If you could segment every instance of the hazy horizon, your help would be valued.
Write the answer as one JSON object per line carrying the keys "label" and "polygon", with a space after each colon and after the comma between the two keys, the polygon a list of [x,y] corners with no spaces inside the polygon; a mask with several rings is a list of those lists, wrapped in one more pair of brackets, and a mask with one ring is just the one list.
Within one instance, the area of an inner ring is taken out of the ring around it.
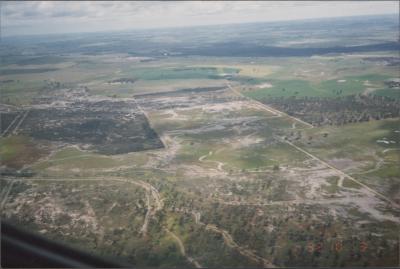
{"label": "hazy horizon", "polygon": [[299,22],[303,22],[324,21],[329,20],[348,19],[353,18],[374,17],[389,17],[397,15],[395,14],[377,14],[373,15],[361,15],[347,16],[343,16],[324,18],[312,18],[298,19],[274,21],[263,21],[241,22],[223,23],[219,24],[201,25],[189,25],[175,26],[163,27],[143,28],[121,29],[109,30],[87,31],[82,31],[59,33],[45,33],[29,34],[7,35],[0,34],[2,38],[27,37],[56,36],[70,35],[89,34],[110,33],[137,32],[149,30],[156,31],[192,28],[203,27],[224,26],[228,27],[232,25],[260,24],[264,24],[275,23],[277,24],[282,23]]}
{"label": "hazy horizon", "polygon": [[1,7],[1,36],[14,36],[102,32],[189,27],[238,24],[304,20],[311,19],[388,15],[398,15],[399,3],[395,1],[367,1],[363,2],[355,1],[340,2],[336,1],[325,2],[319,1],[290,1],[278,2],[274,1],[262,2],[253,1],[245,2],[241,1],[233,2],[216,1],[210,2],[187,1],[183,2],[96,2],[54,2],[48,1],[28,2],[2,2]]}

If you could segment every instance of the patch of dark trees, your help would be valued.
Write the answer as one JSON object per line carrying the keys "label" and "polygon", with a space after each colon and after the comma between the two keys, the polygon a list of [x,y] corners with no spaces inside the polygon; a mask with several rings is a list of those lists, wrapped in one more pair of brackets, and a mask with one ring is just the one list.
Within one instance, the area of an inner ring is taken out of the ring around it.
{"label": "patch of dark trees", "polygon": [[311,97],[269,98],[260,101],[285,112],[289,115],[299,118],[315,126],[332,125],[342,125],[350,123],[366,122],[372,120],[379,120],[389,118],[400,117],[400,100],[382,96],[358,94],[334,98]]}
{"label": "patch of dark trees", "polygon": [[30,68],[28,69],[4,69],[0,71],[0,74],[3,75],[7,75],[22,74],[41,73],[49,72],[59,70],[56,68]]}
{"label": "patch of dark trees", "polygon": [[55,64],[67,61],[67,58],[58,56],[50,55],[49,56],[45,55],[47,56],[32,57],[28,57],[18,60],[17,60],[16,64],[19,65],[36,65]]}
{"label": "patch of dark trees", "polygon": [[399,66],[400,64],[400,57],[367,57],[361,59],[365,61],[376,62],[382,62],[384,65],[389,66]]}
{"label": "patch of dark trees", "polygon": [[6,79],[8,80],[0,80],[0,84],[2,84],[14,82],[14,80],[10,79]]}
{"label": "patch of dark trees", "polygon": [[400,81],[385,81],[384,83],[390,88],[400,88]]}
{"label": "patch of dark trees", "polygon": [[111,101],[105,100],[96,102],[84,100],[71,103],[67,110],[63,107],[58,107],[31,109],[28,116],[21,125],[18,133],[28,135],[36,139],[51,141],[84,145],[89,145],[87,148],[106,155],[119,154],[165,147],[157,134],[150,126],[146,117],[136,106],[134,102],[120,101]]}
{"label": "patch of dark trees", "polygon": [[114,83],[118,83],[127,84],[129,83],[132,84],[136,82],[137,80],[138,79],[124,78],[118,78],[120,79],[115,79],[107,82],[110,84]]}
{"label": "patch of dark trees", "polygon": [[184,55],[214,56],[227,57],[308,57],[314,55],[337,53],[371,52],[374,51],[400,51],[400,42],[388,42],[376,44],[349,46],[321,47],[309,47],[303,48],[285,47],[263,46],[233,42],[228,42],[226,43],[216,43],[206,47],[188,48],[183,48],[178,51]]}
{"label": "patch of dark trees", "polygon": [[143,97],[147,97],[166,96],[177,95],[184,93],[194,94],[196,93],[211,92],[221,90],[227,88],[224,86],[220,86],[222,87],[217,86],[215,87],[205,87],[189,88],[181,89],[173,91],[163,92],[150,93],[144,94],[138,94],[133,96],[138,98]]}
{"label": "patch of dark trees", "polygon": [[[143,108],[154,109],[176,109],[187,108],[198,105],[203,104],[214,104],[223,103],[231,101],[245,100],[241,97],[235,96],[228,96],[224,94],[227,89],[226,87],[208,87],[212,89],[198,90],[203,88],[185,89],[183,91],[157,92],[159,93],[136,95],[134,96],[139,105]],[[178,98],[184,98],[184,101],[177,99]]]}
{"label": "patch of dark trees", "polygon": [[0,170],[0,176],[5,177],[32,177],[37,174],[36,173],[29,169],[21,169],[19,170],[14,168],[6,167],[1,167]]}

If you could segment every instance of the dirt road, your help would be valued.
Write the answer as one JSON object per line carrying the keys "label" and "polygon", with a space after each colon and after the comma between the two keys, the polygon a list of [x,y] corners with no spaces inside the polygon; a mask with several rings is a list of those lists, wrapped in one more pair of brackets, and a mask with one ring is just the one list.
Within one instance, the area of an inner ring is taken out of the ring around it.
{"label": "dirt road", "polygon": [[207,160],[203,160],[207,157],[212,155],[213,153],[211,150],[209,153],[204,155],[198,158],[200,159],[197,159],[201,162],[205,162],[216,163],[217,165],[217,170],[220,171],[224,171],[223,168],[223,167],[225,164],[221,162],[217,161]]}
{"label": "dirt road", "polygon": [[[164,204],[157,189],[149,183],[139,180],[135,180],[118,177],[100,177],[96,178],[27,178],[23,181],[114,181],[130,183],[137,185],[145,189],[148,195],[148,199],[153,201],[147,202],[148,208],[145,218],[145,222],[140,230],[143,232],[147,232],[147,227],[151,217],[155,215],[155,213],[163,208]],[[266,259],[255,254],[250,250],[237,244],[226,230],[221,229],[212,224],[206,224],[200,221],[201,214],[197,212],[193,214],[193,215],[197,224],[205,226],[207,230],[211,230],[214,232],[220,233],[223,237],[225,243],[228,247],[236,249],[240,254],[266,267],[275,267],[272,263]],[[193,264],[197,267],[201,267],[201,265],[191,257],[186,256],[185,248],[181,240],[177,236],[173,236],[171,230],[170,233],[178,243],[182,254],[185,253],[185,257]],[[6,202],[8,192],[4,198],[3,202]],[[18,180],[7,178],[13,180],[10,184]]]}
{"label": "dirt road", "polygon": [[281,138],[277,138],[281,141],[288,144],[315,160],[338,173],[339,175],[349,179],[363,187],[374,194],[392,205],[397,208],[400,208],[400,205],[393,201],[389,198],[382,194],[378,192],[351,176],[333,166],[314,155],[299,147],[288,141]]}
{"label": "dirt road", "polygon": [[255,262],[263,265],[263,267],[268,267],[270,268],[275,267],[270,261],[264,258],[257,255],[252,251],[246,248],[240,246],[235,242],[230,234],[225,230],[221,229],[216,226],[211,224],[207,224],[206,227],[207,230],[211,230],[215,232],[220,233],[223,237],[224,241],[228,247],[232,248],[238,251],[241,255],[245,256],[251,260]]}
{"label": "dirt road", "polygon": [[[341,176],[343,176],[349,179],[358,184],[387,202],[388,202],[397,208],[400,208],[400,205],[393,201],[389,198],[382,194],[376,191],[353,177],[334,167],[321,159],[299,147],[288,141],[281,138],[279,140],[290,145],[296,149],[302,152],[313,159],[318,161],[322,164],[337,172]],[[295,120],[312,128],[314,126],[297,118],[290,116],[283,112],[270,107],[262,103],[250,98],[245,96],[235,89],[227,82],[227,85],[233,92],[249,101],[255,103],[256,105],[264,107],[268,111],[272,112],[279,115],[284,115]]]}
{"label": "dirt road", "polygon": [[170,236],[174,238],[174,239],[177,243],[179,247],[180,251],[182,255],[183,256],[191,263],[197,268],[201,268],[204,266],[202,266],[194,259],[186,254],[185,248],[180,238],[174,233],[167,228],[165,228],[165,230]]}
{"label": "dirt road", "polygon": [[4,131],[1,135],[2,137],[6,137],[8,132],[17,121],[22,115],[22,112],[21,112],[17,114],[13,120]]}
{"label": "dirt road", "polygon": [[245,96],[237,90],[235,89],[227,82],[228,83],[226,83],[230,90],[234,92],[237,95],[254,104],[254,107],[260,108],[276,115],[277,116],[284,116],[290,118],[307,126],[311,128],[315,127],[311,124],[297,118],[289,115],[284,112],[278,110],[260,102],[246,96]]}

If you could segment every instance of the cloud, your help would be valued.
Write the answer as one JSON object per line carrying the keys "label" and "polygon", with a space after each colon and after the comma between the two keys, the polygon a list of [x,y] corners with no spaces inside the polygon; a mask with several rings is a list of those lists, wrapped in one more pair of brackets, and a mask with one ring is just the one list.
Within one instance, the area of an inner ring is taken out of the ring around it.
{"label": "cloud", "polygon": [[216,24],[258,21],[269,21],[342,16],[379,14],[398,13],[399,3],[395,1],[336,1],[264,1],[180,1],[176,2],[168,1],[131,2],[127,1],[111,1],[107,2],[83,1],[27,1],[25,2],[2,2],[2,32],[7,35],[31,33],[65,32],[111,30],[135,28],[145,28]]}

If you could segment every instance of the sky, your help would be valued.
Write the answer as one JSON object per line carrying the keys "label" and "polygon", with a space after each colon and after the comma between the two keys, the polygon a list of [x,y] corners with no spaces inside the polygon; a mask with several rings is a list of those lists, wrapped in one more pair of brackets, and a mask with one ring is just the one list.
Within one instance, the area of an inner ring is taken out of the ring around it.
{"label": "sky", "polygon": [[172,27],[182,27],[200,25],[209,25],[252,22],[275,21],[350,16],[389,14],[399,14],[399,1],[231,1],[170,1],[166,2],[148,1],[124,1],[120,2],[70,1],[22,1],[20,2],[0,2],[1,8],[1,36],[7,36],[33,34],[57,34],[79,32],[90,32],[137,29]]}

